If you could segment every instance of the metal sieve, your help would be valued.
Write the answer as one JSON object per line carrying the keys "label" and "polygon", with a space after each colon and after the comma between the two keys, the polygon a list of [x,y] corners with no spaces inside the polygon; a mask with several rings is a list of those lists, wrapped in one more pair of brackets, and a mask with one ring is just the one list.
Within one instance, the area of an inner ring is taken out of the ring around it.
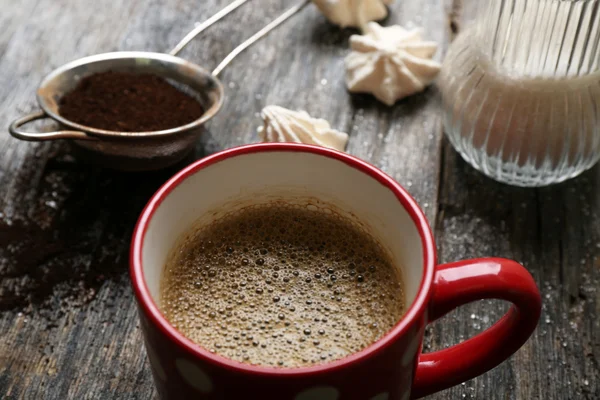
{"label": "metal sieve", "polygon": [[[249,0],[236,0],[188,33],[168,54],[153,52],[112,52],[81,58],[57,68],[44,78],[37,90],[37,100],[41,110],[17,119],[8,127],[12,136],[21,140],[40,141],[70,139],[78,153],[87,160],[114,169],[139,171],[160,169],[174,164],[186,157],[193,149],[198,136],[202,133],[204,123],[217,114],[223,104],[224,88],[217,76],[235,57],[307,5],[311,0],[303,0],[271,22],[233,50],[211,73],[200,66],[176,56],[190,41],[207,28]],[[198,100],[205,111],[200,118],[188,124],[170,129],[146,132],[127,132],[103,130],[79,124],[62,117],[58,112],[59,102],[63,95],[74,89],[82,78],[92,74],[113,71],[155,74],[185,88],[187,92]],[[61,130],[49,132],[28,132],[21,130],[21,126],[30,122],[48,117],[58,122]]]}

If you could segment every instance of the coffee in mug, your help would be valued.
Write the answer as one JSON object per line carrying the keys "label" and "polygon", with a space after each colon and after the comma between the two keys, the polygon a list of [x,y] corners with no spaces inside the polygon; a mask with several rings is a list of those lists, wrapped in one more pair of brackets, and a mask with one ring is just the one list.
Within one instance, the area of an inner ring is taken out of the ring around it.
{"label": "coffee in mug", "polygon": [[401,319],[405,306],[402,278],[391,257],[365,226],[331,205],[311,199],[294,202],[273,201],[232,211],[209,223],[199,224],[183,236],[175,246],[165,266],[161,283],[161,310],[172,325],[191,340],[212,352],[240,362],[273,367],[300,367],[329,362],[360,351],[379,339]]}

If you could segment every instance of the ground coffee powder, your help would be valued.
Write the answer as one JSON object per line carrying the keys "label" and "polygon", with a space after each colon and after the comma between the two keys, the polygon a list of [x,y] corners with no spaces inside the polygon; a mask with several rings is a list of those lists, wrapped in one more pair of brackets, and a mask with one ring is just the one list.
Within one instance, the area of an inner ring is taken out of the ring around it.
{"label": "ground coffee powder", "polygon": [[173,128],[187,124],[201,117],[204,111],[202,107],[197,100],[174,87],[161,77],[151,74],[139,74],[109,71],[91,75],[82,79],[75,89],[63,96],[59,105],[59,114],[70,121],[98,129],[129,132],[155,131]]}

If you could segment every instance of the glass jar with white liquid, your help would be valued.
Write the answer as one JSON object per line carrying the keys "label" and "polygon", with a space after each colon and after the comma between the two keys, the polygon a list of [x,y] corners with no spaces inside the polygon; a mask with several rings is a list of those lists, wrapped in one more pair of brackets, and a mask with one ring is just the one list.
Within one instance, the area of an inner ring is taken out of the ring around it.
{"label": "glass jar with white liquid", "polygon": [[446,56],[438,81],[443,101],[445,131],[451,143],[467,162],[485,174],[499,181],[520,186],[541,186],[563,181],[577,175],[593,166],[600,157],[600,0],[480,0],[476,21],[457,37]]}

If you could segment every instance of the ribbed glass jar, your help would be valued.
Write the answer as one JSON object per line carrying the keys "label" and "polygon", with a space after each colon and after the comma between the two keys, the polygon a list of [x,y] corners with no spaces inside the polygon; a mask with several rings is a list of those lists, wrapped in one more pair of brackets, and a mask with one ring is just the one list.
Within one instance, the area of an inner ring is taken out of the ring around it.
{"label": "ribbed glass jar", "polygon": [[594,165],[600,157],[600,0],[480,0],[476,21],[456,38],[445,58],[438,82],[443,101],[445,131],[451,143],[467,162],[493,179],[518,186],[541,186],[563,181],[579,174]]}

